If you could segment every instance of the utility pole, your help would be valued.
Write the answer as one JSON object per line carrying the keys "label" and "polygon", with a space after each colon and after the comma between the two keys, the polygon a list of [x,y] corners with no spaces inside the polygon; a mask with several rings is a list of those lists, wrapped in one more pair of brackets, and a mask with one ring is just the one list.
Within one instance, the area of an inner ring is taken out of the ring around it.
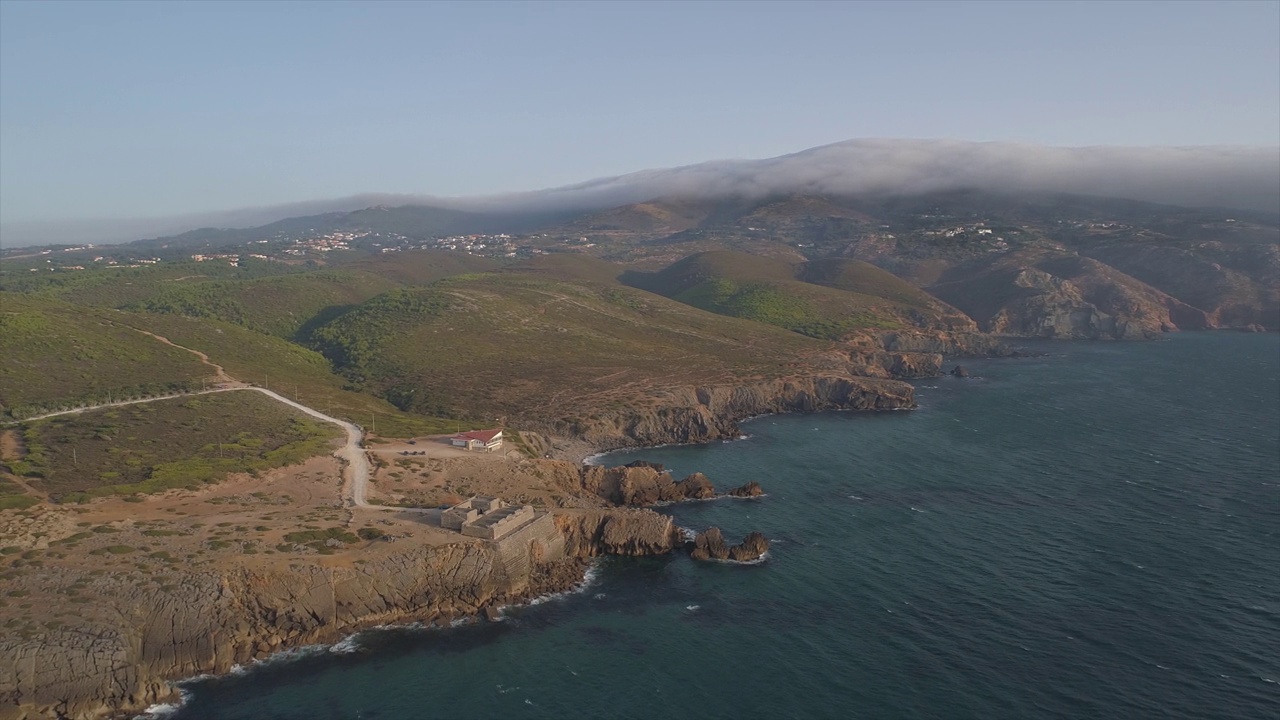
{"label": "utility pole", "polygon": [[77,456],[76,449],[77,448],[73,447],[73,465],[78,468],[78,461]]}
{"label": "utility pole", "polygon": [[371,412],[371,432],[376,435],[376,413]]}
{"label": "utility pole", "polygon": [[269,379],[268,375],[264,373],[264,388],[269,390]]}

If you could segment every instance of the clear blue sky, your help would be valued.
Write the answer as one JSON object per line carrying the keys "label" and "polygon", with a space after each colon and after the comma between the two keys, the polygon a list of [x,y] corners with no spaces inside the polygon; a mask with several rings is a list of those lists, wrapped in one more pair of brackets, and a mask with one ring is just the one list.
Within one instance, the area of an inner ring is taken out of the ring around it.
{"label": "clear blue sky", "polygon": [[464,195],[546,187],[642,169],[731,157],[766,157],[856,137],[937,137],[1063,145],[1280,144],[1280,2],[771,4],[479,3],[33,3],[4,0],[0,2],[0,222],[152,216],[377,192]]}

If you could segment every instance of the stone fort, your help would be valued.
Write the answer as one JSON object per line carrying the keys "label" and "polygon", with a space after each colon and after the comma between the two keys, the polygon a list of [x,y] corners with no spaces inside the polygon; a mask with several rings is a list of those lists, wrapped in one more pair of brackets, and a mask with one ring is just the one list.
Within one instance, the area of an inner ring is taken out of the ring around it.
{"label": "stone fort", "polygon": [[497,541],[535,520],[535,511],[531,505],[510,505],[498,498],[487,496],[475,496],[444,511],[441,517],[441,524],[443,528],[460,531],[464,535]]}

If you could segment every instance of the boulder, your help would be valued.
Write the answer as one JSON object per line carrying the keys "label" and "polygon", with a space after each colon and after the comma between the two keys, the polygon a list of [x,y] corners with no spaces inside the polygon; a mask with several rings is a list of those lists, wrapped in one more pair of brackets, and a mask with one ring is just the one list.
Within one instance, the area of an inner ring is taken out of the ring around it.
{"label": "boulder", "polygon": [[741,486],[730,490],[727,494],[734,497],[750,498],[762,496],[764,492],[761,486],[756,481],[751,481]]}
{"label": "boulder", "polygon": [[966,378],[970,376],[968,370],[964,367],[960,365],[956,365],[949,373],[953,376],[962,378]]}

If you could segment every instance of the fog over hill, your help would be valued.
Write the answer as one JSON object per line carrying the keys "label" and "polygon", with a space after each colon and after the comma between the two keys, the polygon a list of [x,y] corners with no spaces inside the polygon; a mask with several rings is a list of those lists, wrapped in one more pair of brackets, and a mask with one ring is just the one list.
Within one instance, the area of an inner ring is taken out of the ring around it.
{"label": "fog over hill", "polygon": [[1044,147],[1025,144],[947,140],[857,139],[763,160],[720,160],[667,169],[653,169],[556,188],[484,197],[441,197],[422,195],[371,194],[176,217],[10,224],[0,230],[4,246],[78,242],[109,243],[172,234],[199,227],[252,227],[295,216],[358,209],[371,206],[416,204],[473,211],[512,213],[603,209],[664,196],[760,196],[791,192],[893,196],[962,189],[1002,192],[1059,192],[1116,197],[1185,206],[1210,206],[1280,212],[1280,147],[1208,146],[1186,147]]}

